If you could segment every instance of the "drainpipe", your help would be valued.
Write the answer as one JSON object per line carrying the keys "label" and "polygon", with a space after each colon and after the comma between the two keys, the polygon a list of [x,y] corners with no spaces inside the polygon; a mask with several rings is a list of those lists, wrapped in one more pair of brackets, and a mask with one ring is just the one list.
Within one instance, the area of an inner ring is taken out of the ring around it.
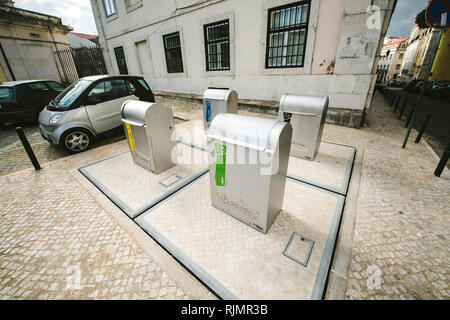
{"label": "drainpipe", "polygon": [[107,71],[109,72],[113,72],[113,65],[112,63],[108,45],[106,41],[105,30],[104,32],[103,24],[100,13],[100,9],[96,0],[91,0],[91,5],[93,8],[95,12],[97,19],[98,22],[99,20],[99,26],[100,30],[98,30],[99,32],[99,44],[100,42],[100,34],[103,36],[105,47],[107,58],[109,62],[109,69],[107,66]]}

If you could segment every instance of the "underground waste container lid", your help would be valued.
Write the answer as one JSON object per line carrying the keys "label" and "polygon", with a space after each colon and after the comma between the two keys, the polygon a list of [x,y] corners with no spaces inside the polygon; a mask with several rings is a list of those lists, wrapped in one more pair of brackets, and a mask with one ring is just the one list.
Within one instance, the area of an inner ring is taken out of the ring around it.
{"label": "underground waste container lid", "polygon": [[147,114],[152,108],[152,106],[156,106],[157,104],[149,102],[139,101],[130,99],[130,100],[125,101],[122,105],[121,109],[121,113],[122,119],[133,124],[139,124],[143,125]]}
{"label": "underground waste container lid", "polygon": [[284,94],[280,100],[280,104],[279,108],[280,112],[288,112],[296,114],[311,115],[321,115],[324,109],[328,104],[328,96],[304,96],[289,94]]}
{"label": "underground waste container lid", "polygon": [[203,99],[219,100],[222,101],[228,100],[229,95],[231,94],[235,95],[237,93],[233,90],[223,89],[207,89],[204,93]]}
{"label": "underground waste container lid", "polygon": [[220,113],[213,120],[208,134],[208,138],[222,141],[261,151],[267,150],[270,146],[275,146],[278,141],[271,141],[271,135],[273,130],[278,126],[282,127],[288,124],[277,120],[266,119],[227,113]]}

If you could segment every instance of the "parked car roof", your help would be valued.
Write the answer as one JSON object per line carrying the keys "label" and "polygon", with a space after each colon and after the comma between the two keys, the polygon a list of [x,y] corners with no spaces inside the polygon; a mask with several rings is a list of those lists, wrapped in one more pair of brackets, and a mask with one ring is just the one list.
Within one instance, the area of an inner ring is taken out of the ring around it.
{"label": "parked car roof", "polygon": [[46,81],[54,81],[56,80],[46,79],[39,79],[35,80],[20,80],[16,81],[0,82],[0,86],[8,86],[10,87],[22,84],[29,83],[39,82]]}
{"label": "parked car roof", "polygon": [[91,81],[95,81],[100,79],[109,78],[131,78],[129,77],[136,78],[142,78],[141,76],[127,75],[96,75],[92,76],[87,76],[80,79],[81,80]]}

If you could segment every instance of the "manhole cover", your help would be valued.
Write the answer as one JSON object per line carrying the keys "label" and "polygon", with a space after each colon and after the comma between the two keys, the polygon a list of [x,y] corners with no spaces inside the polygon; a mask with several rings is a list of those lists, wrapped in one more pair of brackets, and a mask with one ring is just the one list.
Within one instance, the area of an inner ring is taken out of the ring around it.
{"label": "manhole cover", "polygon": [[314,246],[314,241],[303,236],[295,232],[293,232],[289,241],[283,253],[286,256],[305,267],[307,266],[308,262]]}

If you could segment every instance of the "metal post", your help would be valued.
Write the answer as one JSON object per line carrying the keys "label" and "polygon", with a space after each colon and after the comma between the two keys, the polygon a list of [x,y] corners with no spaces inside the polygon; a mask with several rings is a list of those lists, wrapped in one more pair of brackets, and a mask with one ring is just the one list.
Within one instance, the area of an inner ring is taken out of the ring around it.
{"label": "metal post", "polygon": [[398,117],[398,119],[402,119],[401,118],[405,109],[406,105],[408,101],[408,99],[406,98],[400,110]]}
{"label": "metal post", "polygon": [[450,149],[450,142],[448,142],[447,146],[443,153],[439,163],[434,173],[435,176],[440,177],[448,161],[450,152],[449,147]]}
{"label": "metal post", "polygon": [[393,109],[394,114],[395,114],[398,108],[399,104],[401,100],[401,98],[400,96],[396,104],[395,103],[394,111]]}
{"label": "metal post", "polygon": [[399,95],[396,91],[394,98],[392,100],[391,106],[393,106],[395,104],[399,97]]}
{"label": "metal post", "polygon": [[443,30],[440,30],[439,38],[438,43],[433,53],[433,55],[427,70],[427,75],[425,79],[422,84],[419,96],[418,96],[416,104],[414,106],[411,116],[411,118],[408,124],[408,129],[403,142],[402,148],[405,148],[411,132],[414,121],[415,116],[417,109],[420,104],[425,92],[425,87],[428,80],[431,75],[432,66],[433,66],[436,55],[441,43],[443,32]]}
{"label": "metal post", "polygon": [[401,98],[400,94],[398,92],[396,99],[394,101],[393,105],[396,109],[396,106],[400,100]]}
{"label": "metal post", "polygon": [[411,110],[409,114],[405,123],[405,128],[407,128],[410,124],[412,122],[413,114],[414,116],[416,111],[417,105],[416,103]]}
{"label": "metal post", "polygon": [[430,113],[428,113],[425,119],[419,132],[419,133],[416,138],[415,143],[419,143],[425,131],[432,116],[432,114]]}
{"label": "metal post", "polygon": [[15,129],[27,153],[29,158],[33,165],[36,171],[41,169],[41,168],[27,139],[21,127],[16,127],[16,129]]}

